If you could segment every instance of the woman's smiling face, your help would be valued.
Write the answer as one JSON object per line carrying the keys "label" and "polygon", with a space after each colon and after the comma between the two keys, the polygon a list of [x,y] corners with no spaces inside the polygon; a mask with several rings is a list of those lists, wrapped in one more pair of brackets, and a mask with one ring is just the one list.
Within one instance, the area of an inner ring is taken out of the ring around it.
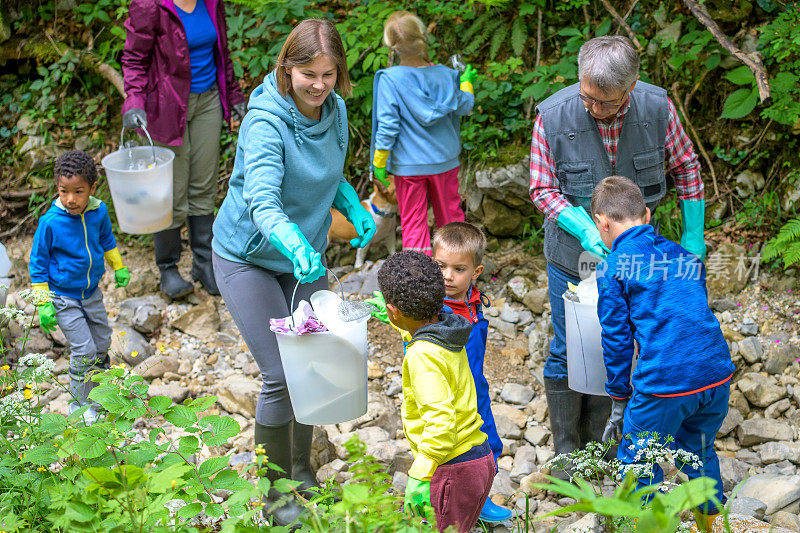
{"label": "woman's smiling face", "polygon": [[337,65],[329,55],[321,54],[308,64],[287,68],[287,73],[291,80],[292,87],[290,93],[300,112],[307,117],[313,119],[319,119],[322,105],[330,92],[334,89],[337,79]]}

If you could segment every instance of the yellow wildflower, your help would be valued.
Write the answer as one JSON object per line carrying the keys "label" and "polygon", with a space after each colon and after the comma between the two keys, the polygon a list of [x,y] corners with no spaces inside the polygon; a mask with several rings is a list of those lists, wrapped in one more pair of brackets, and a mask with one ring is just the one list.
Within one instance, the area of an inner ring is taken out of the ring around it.
{"label": "yellow wildflower", "polygon": [[10,366],[8,365],[2,365],[4,366],[0,367],[1,370],[6,371],[10,370]]}
{"label": "yellow wildflower", "polygon": [[134,358],[138,356],[138,352],[139,351],[135,350],[131,352],[131,357],[135,357]]}
{"label": "yellow wildflower", "polygon": [[40,472],[43,472],[47,470],[44,466],[41,466],[36,469]]}
{"label": "yellow wildflower", "polygon": [[31,389],[27,388],[26,388],[23,393],[25,399],[28,400],[33,396],[33,393]]}
{"label": "yellow wildflower", "polygon": [[174,489],[176,485],[176,481],[174,480],[172,480],[171,484],[171,488]]}
{"label": "yellow wildflower", "polygon": [[119,336],[124,336],[126,333],[126,331],[124,330],[119,332]]}

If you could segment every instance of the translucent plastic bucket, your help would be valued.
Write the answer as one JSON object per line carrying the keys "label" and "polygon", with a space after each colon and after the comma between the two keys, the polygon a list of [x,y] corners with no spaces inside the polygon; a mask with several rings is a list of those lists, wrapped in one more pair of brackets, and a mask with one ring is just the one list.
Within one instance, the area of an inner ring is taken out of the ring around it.
{"label": "translucent plastic bucket", "polygon": [[130,234],[149,234],[168,228],[172,223],[173,189],[173,167],[174,153],[169,149],[152,145],[152,140],[151,145],[128,148],[122,147],[118,150],[104,157],[101,162],[105,170],[120,230]]}
{"label": "translucent plastic bucket", "polygon": [[[301,336],[276,333],[277,341],[292,406],[297,422],[310,425],[322,425],[339,423],[355,419],[365,414],[367,409],[367,324],[369,316],[336,328],[336,332],[308,333]],[[291,305],[294,310],[294,294]]]}
{"label": "translucent plastic bucket", "polygon": [[4,307],[11,281],[9,275],[11,268],[11,262],[8,256],[4,245],[0,243],[0,307]]}
{"label": "translucent plastic bucket", "polygon": [[607,378],[601,342],[601,328],[598,316],[596,303],[579,303],[563,297],[565,308],[568,384],[570,389],[587,394],[606,396],[605,385]]}

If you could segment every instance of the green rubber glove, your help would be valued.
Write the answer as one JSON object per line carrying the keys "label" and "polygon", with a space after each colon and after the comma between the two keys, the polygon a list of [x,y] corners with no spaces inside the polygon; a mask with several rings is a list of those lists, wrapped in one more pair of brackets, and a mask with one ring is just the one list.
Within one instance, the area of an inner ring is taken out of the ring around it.
{"label": "green rubber glove", "polygon": [[412,515],[426,517],[428,517],[433,514],[432,512],[430,488],[430,481],[424,481],[418,480],[412,477],[409,477],[406,488],[404,500],[404,509]]}
{"label": "green rubber glove", "polygon": [[702,260],[705,260],[707,251],[704,239],[704,228],[705,200],[681,200],[681,213],[683,226],[683,230],[680,243],[682,247]]}
{"label": "green rubber glove", "polygon": [[359,237],[350,240],[350,244],[357,248],[362,248],[369,242],[374,235],[376,230],[376,226],[374,220],[371,215],[363,206],[354,188],[347,181],[341,181],[333,202],[333,207],[342,213],[353,225]]}
{"label": "green rubber glove", "polygon": [[277,225],[271,232],[269,236],[269,241],[277,250],[291,261],[293,265],[293,275],[302,283],[309,283],[314,281],[325,274],[326,270],[321,260],[321,256],[309,243],[296,224],[289,222],[284,222]]}
{"label": "green rubber glove", "polygon": [[463,72],[460,77],[460,83],[467,82],[474,85],[477,80],[478,76],[477,72],[475,68],[468,64]]}
{"label": "green rubber glove", "polygon": [[58,324],[55,314],[55,309],[52,303],[48,302],[38,307],[38,311],[39,321],[41,329],[47,333],[49,333],[55,330]]}
{"label": "green rubber glove", "polygon": [[388,181],[386,168],[373,167],[373,177],[384,185],[384,186],[389,187],[391,182]]}
{"label": "green rubber glove", "polygon": [[122,268],[115,270],[114,274],[116,283],[116,287],[126,287],[130,280],[131,276],[129,271],[127,267],[122,267]]}
{"label": "green rubber glove", "polygon": [[600,234],[595,224],[592,219],[583,207],[570,206],[561,211],[557,219],[557,225],[566,231],[580,241],[581,246],[587,251],[601,258],[605,258],[610,251],[602,241]]}
{"label": "green rubber glove", "polygon": [[390,324],[386,308],[386,303],[381,291],[373,291],[373,297],[364,301],[376,307],[376,310],[371,313],[371,316],[386,324]]}

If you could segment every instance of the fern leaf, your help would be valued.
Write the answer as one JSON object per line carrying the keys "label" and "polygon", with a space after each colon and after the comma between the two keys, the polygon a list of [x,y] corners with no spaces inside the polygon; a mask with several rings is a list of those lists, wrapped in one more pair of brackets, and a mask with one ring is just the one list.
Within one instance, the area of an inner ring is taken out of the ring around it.
{"label": "fern leaf", "polygon": [[789,221],[783,226],[779,232],[778,236],[779,240],[783,240],[790,241],[800,240],[800,217]]}
{"label": "fern leaf", "polygon": [[774,259],[779,255],[778,251],[778,247],[776,245],[776,239],[773,238],[765,244],[762,253],[761,261],[766,262],[770,261]]}
{"label": "fern leaf", "polygon": [[793,243],[783,251],[784,268],[788,268],[791,264],[800,263],[800,241]]}
{"label": "fern leaf", "polygon": [[471,40],[486,23],[490,18],[492,13],[491,10],[488,10],[478,17],[474,21],[464,34],[462,38],[463,42],[467,42]]}
{"label": "fern leaf", "polygon": [[527,42],[528,36],[528,29],[523,16],[517,16],[513,22],[511,36],[511,43],[515,56],[521,56],[524,50],[525,43]]}
{"label": "fern leaf", "polygon": [[494,60],[500,48],[505,42],[509,32],[509,26],[505,24],[501,24],[494,33],[492,37],[490,49],[490,58]]}

